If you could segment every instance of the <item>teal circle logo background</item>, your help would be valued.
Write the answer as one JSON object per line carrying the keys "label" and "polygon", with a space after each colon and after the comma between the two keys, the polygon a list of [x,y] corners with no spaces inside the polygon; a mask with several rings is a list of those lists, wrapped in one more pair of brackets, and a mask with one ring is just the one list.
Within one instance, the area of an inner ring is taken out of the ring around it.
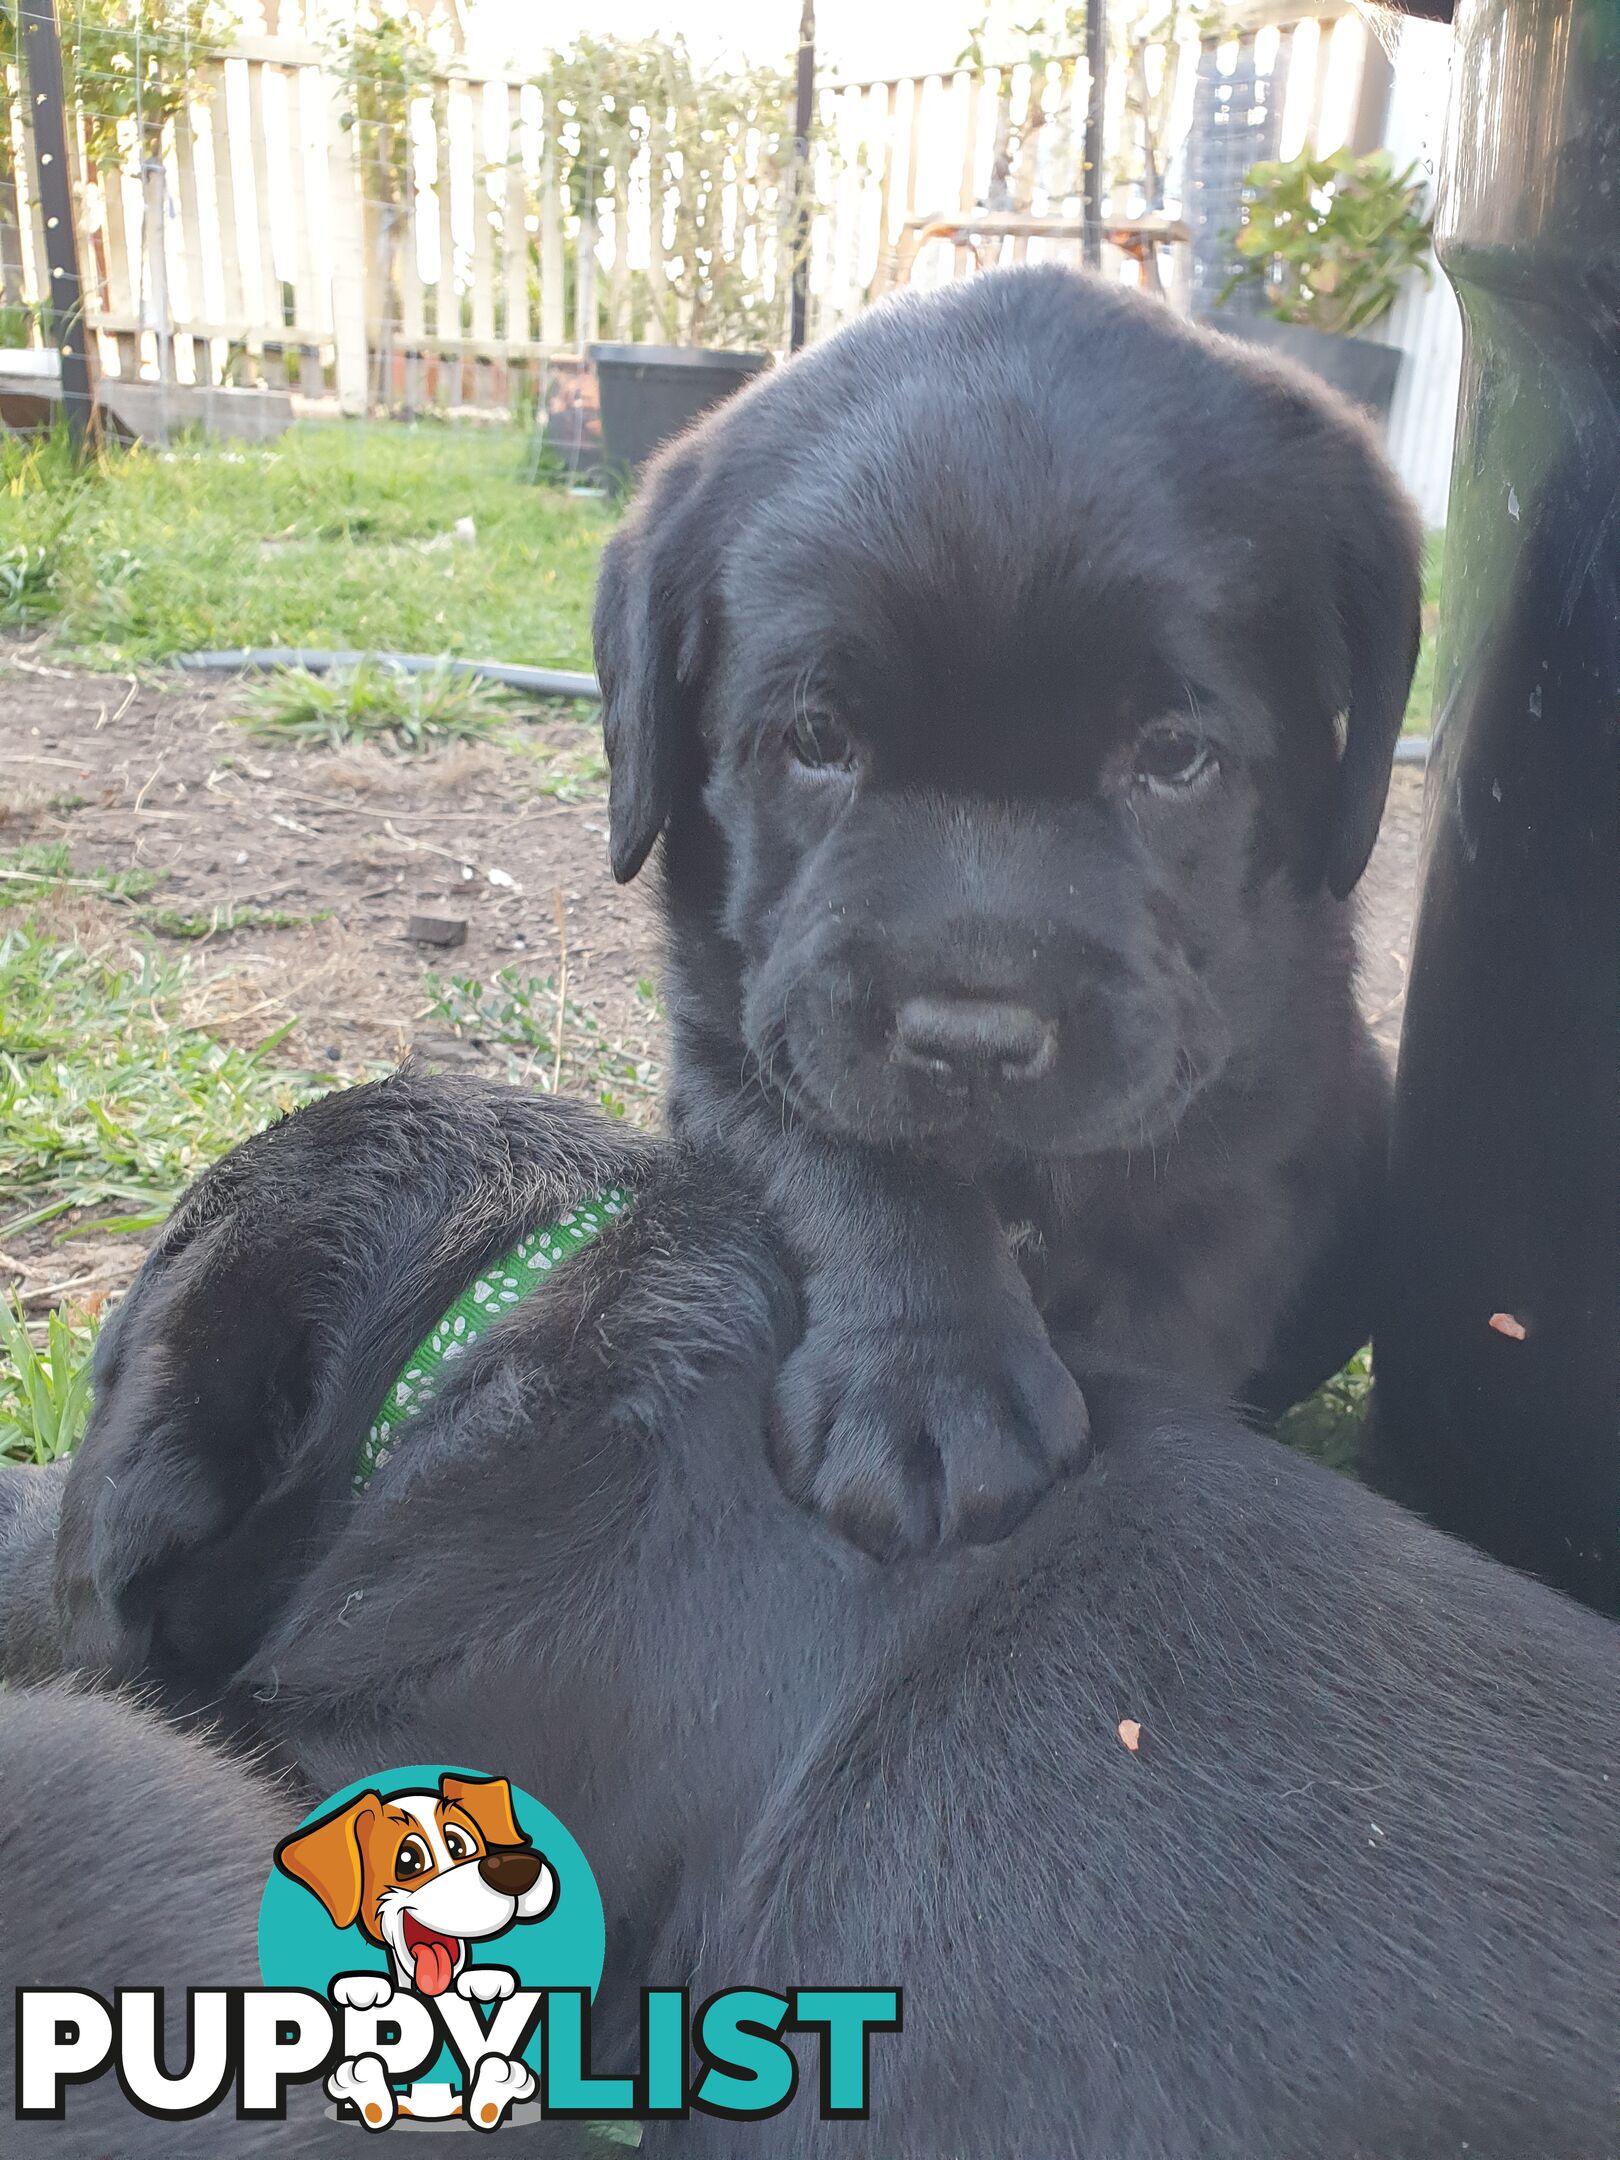
{"label": "teal circle logo background", "polygon": [[[468,1964],[498,1965],[516,1973],[519,1988],[583,1988],[594,2000],[605,1961],[605,1921],[600,1893],[586,1856],[566,1826],[534,1797],[513,1784],[510,1795],[519,1827],[556,1872],[559,1896],[550,1914],[540,1922],[518,1922],[498,1937],[468,1944]],[[258,1943],[261,1976],[265,1986],[308,1989],[325,1997],[335,1976],[353,1971],[390,1972],[389,1954],[354,1927],[338,1929],[316,1896],[282,1872],[272,1860],[259,1914]],[[454,1764],[406,1765],[358,1779],[334,1792],[293,1828],[316,1822],[371,1789],[383,1795],[437,1790],[443,1774],[485,1779],[492,1773]],[[428,2075],[448,2076],[446,2055]]]}

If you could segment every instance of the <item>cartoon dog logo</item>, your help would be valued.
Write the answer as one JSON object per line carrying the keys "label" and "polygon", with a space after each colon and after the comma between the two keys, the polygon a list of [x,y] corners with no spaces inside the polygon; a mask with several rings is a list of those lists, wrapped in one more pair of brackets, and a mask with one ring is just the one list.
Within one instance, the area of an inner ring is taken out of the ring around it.
{"label": "cartoon dog logo", "polygon": [[[471,2002],[496,2002],[513,1992],[514,1976],[500,1967],[469,1964],[468,1945],[497,1939],[514,1925],[544,1920],[558,1903],[558,1877],[516,1823],[509,1780],[465,1777],[444,1772],[437,1791],[366,1792],[289,1836],[275,1849],[276,1866],[315,1896],[338,1928],[355,1927],[390,1956],[391,1982],[376,1974],[349,1975],[335,1985],[338,1998],[361,2008],[381,2007],[397,1987],[431,1998],[451,1989]],[[354,2103],[369,2127],[382,2127],[396,2109],[375,2057],[339,2065],[327,2085],[331,2098]],[[414,2085],[400,2113],[440,2116],[457,2111],[449,2087]],[[525,2096],[515,2085],[533,2085],[523,2064],[508,2065],[509,2100]],[[477,2121],[481,2094],[473,2094],[468,2109]]]}

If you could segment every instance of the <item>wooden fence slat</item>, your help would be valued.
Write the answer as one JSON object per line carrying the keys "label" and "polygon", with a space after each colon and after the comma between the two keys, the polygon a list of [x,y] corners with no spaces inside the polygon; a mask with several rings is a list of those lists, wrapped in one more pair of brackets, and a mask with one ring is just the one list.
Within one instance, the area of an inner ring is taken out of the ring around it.
{"label": "wooden fence slat", "polygon": [[898,84],[892,83],[873,87],[871,94],[874,101],[881,99],[883,107],[881,136],[883,147],[878,199],[878,264],[870,291],[874,295],[886,289],[893,277],[896,238],[892,200]]}
{"label": "wooden fence slat", "polygon": [[[371,251],[380,235],[374,230],[369,237],[363,208],[358,127],[344,128],[328,78],[319,70],[310,70],[306,92],[315,133],[324,146],[327,203],[332,263],[329,303],[333,331],[335,388],[342,412],[357,417],[368,409],[371,380],[370,347],[374,335],[380,349],[386,341],[388,327],[382,319],[385,279],[373,283]],[[371,293],[378,293],[376,318],[368,320]]]}
{"label": "wooden fence slat", "polygon": [[[979,92],[979,77],[970,71],[964,71],[956,78],[964,95],[963,152],[957,207],[965,212],[976,207],[976,183]],[[957,246],[955,257],[955,274],[964,275],[973,264],[972,252],[965,246]]]}
{"label": "wooden fence slat", "polygon": [[540,224],[540,338],[546,346],[561,348],[567,339],[564,239],[559,164],[559,146],[556,139],[557,117],[554,108],[546,108],[541,151]]}
{"label": "wooden fence slat", "polygon": [[211,73],[213,80],[206,108],[209,127],[221,278],[220,309],[227,318],[245,318],[247,311],[231,131],[229,86],[231,74],[222,62]]}
{"label": "wooden fence slat", "polygon": [[472,129],[471,160],[472,246],[471,333],[475,340],[493,341],[495,334],[495,257],[493,228],[496,206],[492,192],[489,141],[490,116],[497,96],[505,105],[505,92],[502,86],[487,84],[467,100]]}
{"label": "wooden fence slat", "polygon": [[456,291],[453,210],[452,150],[450,132],[450,86],[442,82],[435,90],[433,102],[436,151],[436,180],[439,266],[435,294],[435,333],[440,338],[459,338],[462,328]]}
{"label": "wooden fence slat", "polygon": [[[212,312],[206,296],[202,239],[202,221],[195,152],[195,138],[192,110],[182,105],[175,118],[173,135],[176,197],[179,209],[179,257],[185,285],[185,306],[182,320],[188,323],[203,319]],[[211,356],[206,342],[192,337],[193,381],[204,383],[212,380]]]}
{"label": "wooden fence slat", "polygon": [[268,346],[280,349],[285,345],[285,315],[283,295],[276,265],[271,218],[271,183],[268,144],[268,121],[265,109],[267,65],[253,62],[248,69],[249,130],[254,201],[253,216],[258,262],[261,328],[251,342],[261,357]]}
{"label": "wooden fence slat", "polygon": [[29,289],[38,301],[47,303],[49,282],[45,246],[45,234],[34,163],[36,144],[32,129],[26,126],[23,131],[27,153],[21,171],[25,177],[26,211],[24,227],[31,253]]}
{"label": "wooden fence slat", "polygon": [[911,79],[907,116],[907,142],[903,217],[910,217],[918,210],[917,187],[921,132],[920,121],[923,90],[925,78]]}
{"label": "wooden fence slat", "polygon": [[505,297],[505,338],[511,344],[529,342],[531,335],[528,263],[528,175],[523,153],[523,118],[521,94],[516,86],[505,87],[506,123],[505,177],[501,211],[502,229],[502,278]]}
{"label": "wooden fence slat", "polygon": [[615,154],[612,197],[613,219],[613,252],[609,266],[607,292],[608,336],[611,340],[624,341],[629,337],[629,230],[630,176],[622,154]]}
{"label": "wooden fence slat", "polygon": [[672,323],[664,232],[669,181],[667,123],[663,110],[655,110],[651,117],[647,155],[649,304],[642,332],[643,340],[651,343],[666,342],[670,339]]}
{"label": "wooden fence slat", "polygon": [[[105,238],[107,314],[129,320],[137,317],[139,284],[132,256],[125,197],[125,174],[121,156],[116,155],[97,162],[97,184],[101,202]],[[120,378],[138,374],[139,338],[128,331],[113,333]]]}
{"label": "wooden fence slat", "polygon": [[315,71],[295,68],[285,71],[287,102],[287,141],[290,179],[289,200],[294,232],[293,317],[295,324],[325,327],[327,309],[315,269],[304,106],[304,83]]}
{"label": "wooden fence slat", "polygon": [[425,293],[421,274],[420,237],[423,209],[422,183],[417,158],[417,144],[413,131],[406,174],[404,199],[400,207],[399,266],[402,318],[402,337],[407,346],[419,350],[425,337]]}

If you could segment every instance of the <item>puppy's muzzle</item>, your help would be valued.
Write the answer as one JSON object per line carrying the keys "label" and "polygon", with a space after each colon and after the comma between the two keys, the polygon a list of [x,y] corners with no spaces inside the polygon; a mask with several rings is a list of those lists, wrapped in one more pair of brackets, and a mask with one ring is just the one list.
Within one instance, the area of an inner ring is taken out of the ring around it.
{"label": "puppy's muzzle", "polygon": [[905,1000],[896,1012],[895,1053],[899,1062],[923,1069],[938,1082],[970,1088],[1035,1080],[1047,1071],[1056,1055],[1057,1031],[1053,1022],[1025,1004],[961,995],[916,995]]}
{"label": "puppy's muzzle", "polygon": [[478,1872],[485,1883],[500,1894],[515,1898],[523,1896],[538,1879],[542,1864],[538,1855],[527,1851],[487,1851],[478,1861]]}

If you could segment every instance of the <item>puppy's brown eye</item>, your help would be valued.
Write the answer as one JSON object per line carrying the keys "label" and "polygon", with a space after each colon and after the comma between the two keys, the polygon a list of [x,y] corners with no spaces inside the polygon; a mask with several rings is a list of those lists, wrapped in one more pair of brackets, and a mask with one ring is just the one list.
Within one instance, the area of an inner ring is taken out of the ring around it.
{"label": "puppy's brown eye", "polygon": [[409,1881],[429,1872],[431,1867],[431,1860],[426,1848],[420,1839],[413,1835],[406,1838],[402,1844],[396,1857],[395,1868],[396,1878],[401,1881]]}
{"label": "puppy's brown eye", "polygon": [[789,739],[791,751],[797,762],[809,769],[849,769],[854,763],[854,747],[849,736],[839,723],[823,712],[806,709],[796,717]]}
{"label": "puppy's brown eye", "polygon": [[1155,793],[1189,788],[1214,770],[1215,754],[1207,740],[1190,728],[1169,723],[1148,729],[1137,743],[1132,777]]}
{"label": "puppy's brown eye", "polygon": [[475,1849],[473,1840],[455,1824],[445,1826],[444,1835],[447,1850],[454,1861],[460,1862],[470,1857]]}

